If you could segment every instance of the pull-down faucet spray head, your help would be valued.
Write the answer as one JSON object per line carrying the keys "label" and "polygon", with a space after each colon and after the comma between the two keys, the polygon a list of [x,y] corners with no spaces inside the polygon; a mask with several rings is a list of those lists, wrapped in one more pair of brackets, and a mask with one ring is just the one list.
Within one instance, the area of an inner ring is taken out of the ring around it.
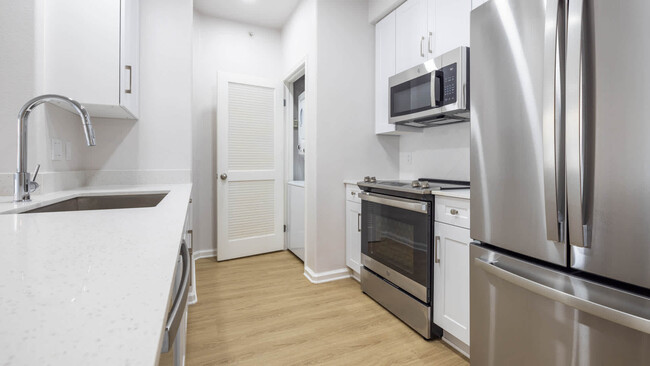
{"label": "pull-down faucet spray head", "polygon": [[86,140],[88,146],[95,146],[95,139],[94,130],[88,113],[84,107],[78,102],[70,98],[64,96],[52,94],[46,94],[34,98],[28,101],[20,110],[18,117],[18,127],[17,164],[17,171],[14,176],[14,201],[19,202],[30,201],[30,193],[36,189],[38,185],[30,179],[30,175],[27,171],[27,121],[32,110],[37,106],[43,103],[51,101],[56,101],[65,102],[71,105],[76,112],[80,115],[84,129]]}

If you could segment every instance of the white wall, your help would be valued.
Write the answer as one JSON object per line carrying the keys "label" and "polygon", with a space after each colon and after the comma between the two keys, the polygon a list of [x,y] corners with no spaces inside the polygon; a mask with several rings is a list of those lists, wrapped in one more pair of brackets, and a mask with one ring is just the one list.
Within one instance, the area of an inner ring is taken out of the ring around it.
{"label": "white wall", "polygon": [[[94,170],[182,170],[187,171],[191,170],[192,148],[191,122],[192,110],[192,38],[193,0],[140,0],[140,117],[138,121],[94,118],[97,146],[90,150],[84,168]],[[84,144],[82,138],[74,143]]]}
{"label": "white wall", "polygon": [[[193,160],[195,251],[216,251],[216,210],[214,210],[215,194],[215,152],[213,148],[216,144],[216,84],[218,71],[256,76],[274,80],[280,85],[281,73],[282,48],[280,30],[256,26],[220,19],[194,12],[194,44],[193,149],[193,155],[197,158]],[[249,32],[255,33],[251,38]]]}
{"label": "white wall", "polygon": [[319,0],[317,4],[317,45],[318,49],[317,90],[317,144],[316,167],[318,175],[318,186],[316,207],[318,213],[317,228],[316,263],[312,270],[322,272],[345,268],[345,198],[344,179],[357,179],[365,175],[388,177],[398,175],[398,163],[399,141],[397,136],[378,136],[374,134],[374,26],[368,23],[368,2],[364,0]]}
{"label": "white wall", "polygon": [[[77,170],[176,170],[184,172],[188,182],[191,165],[191,136],[192,0],[140,0],[141,48],[140,52],[141,82],[141,115],[138,121],[93,118],[97,141],[97,147],[87,148],[79,117],[56,107],[46,105],[37,108],[30,119],[29,138],[29,168],[39,162],[43,173]],[[0,81],[0,118],[6,122],[0,124],[0,194],[11,194],[12,187],[7,188],[6,179],[15,170],[16,118],[19,108],[29,99],[44,92],[43,66],[45,62],[43,28],[45,17],[44,0],[15,1],[3,0],[0,4]],[[58,138],[71,143],[73,152],[71,161],[50,161],[50,138]]]}
{"label": "white wall", "polygon": [[299,4],[282,30],[282,79],[288,77],[301,63],[305,63],[305,133],[306,137],[305,174],[305,265],[313,269],[317,267],[316,256],[318,217],[317,203],[318,179],[316,164],[317,149],[316,140],[318,125],[314,123],[317,119],[318,100],[317,93],[317,7],[316,0],[303,0]]}
{"label": "white wall", "polygon": [[284,77],[302,62],[306,62],[306,148],[305,161],[306,239],[305,266],[317,274],[346,268],[345,261],[345,192],[343,181],[370,175],[397,177],[398,173],[399,140],[395,136],[375,136],[374,131],[374,26],[368,23],[368,0],[303,0],[294,12],[282,31],[283,63]]}
{"label": "white wall", "polygon": [[433,178],[469,181],[470,157],[469,159],[470,124],[466,122],[451,125],[427,128],[421,133],[408,134],[400,137],[399,168],[400,179],[409,180],[420,178]]}
{"label": "white wall", "polygon": [[[32,0],[18,1],[0,0],[0,7],[0,77],[0,172],[10,174],[16,171],[16,120],[20,107],[37,93],[37,70],[39,63],[37,51],[39,35],[39,29],[37,25],[39,2]],[[36,123],[31,123],[29,127],[31,146],[36,146],[32,138],[36,133]],[[36,112],[31,120],[36,121],[41,115]],[[6,182],[2,181],[3,186],[0,191],[5,191],[4,186]],[[30,148],[30,152],[36,149]],[[30,163],[34,160],[30,159]]]}

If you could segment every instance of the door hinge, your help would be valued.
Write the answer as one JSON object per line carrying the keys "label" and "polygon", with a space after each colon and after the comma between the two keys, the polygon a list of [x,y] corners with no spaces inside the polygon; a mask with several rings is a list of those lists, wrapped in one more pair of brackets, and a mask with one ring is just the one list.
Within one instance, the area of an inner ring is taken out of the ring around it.
{"label": "door hinge", "polygon": [[286,99],[283,99],[283,106],[287,107],[286,106]]}
{"label": "door hinge", "polygon": [[283,231],[286,232],[287,232],[287,225],[283,225]]}

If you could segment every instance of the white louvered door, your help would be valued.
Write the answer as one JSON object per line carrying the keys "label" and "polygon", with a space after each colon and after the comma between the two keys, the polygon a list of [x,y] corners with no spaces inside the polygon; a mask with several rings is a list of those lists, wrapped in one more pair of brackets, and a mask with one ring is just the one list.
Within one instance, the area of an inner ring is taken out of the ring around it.
{"label": "white louvered door", "polygon": [[280,90],[273,82],[258,78],[222,73],[218,74],[217,116],[217,253],[218,260],[225,260],[284,249],[283,232],[283,212],[284,202],[282,186],[282,141],[281,98],[279,94]]}

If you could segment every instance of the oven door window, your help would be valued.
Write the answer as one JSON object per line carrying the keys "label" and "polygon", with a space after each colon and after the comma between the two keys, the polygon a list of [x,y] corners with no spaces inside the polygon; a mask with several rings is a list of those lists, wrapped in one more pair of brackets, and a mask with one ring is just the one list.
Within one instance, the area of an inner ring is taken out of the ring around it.
{"label": "oven door window", "polygon": [[432,109],[431,89],[432,75],[429,73],[395,86],[391,87],[390,91],[391,113],[391,117],[396,117]]}
{"label": "oven door window", "polygon": [[429,269],[431,254],[431,215],[371,202],[362,201],[362,214],[364,225],[362,232],[362,253],[418,283],[429,288]]}

